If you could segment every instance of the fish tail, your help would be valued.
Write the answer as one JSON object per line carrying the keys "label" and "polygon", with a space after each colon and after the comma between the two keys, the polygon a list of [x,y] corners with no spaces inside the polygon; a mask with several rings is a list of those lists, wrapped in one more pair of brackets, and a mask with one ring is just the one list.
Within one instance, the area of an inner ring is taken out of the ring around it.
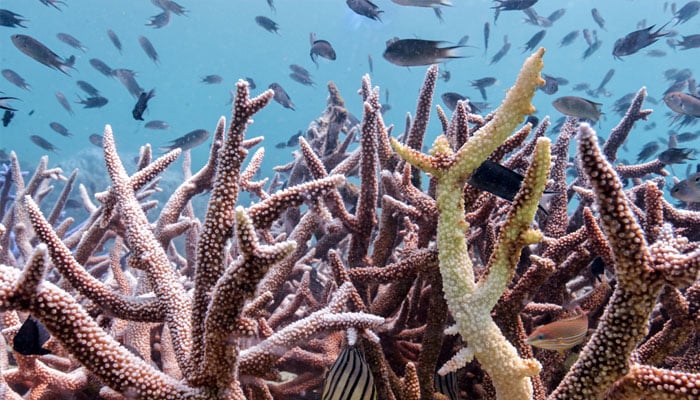
{"label": "fish tail", "polygon": [[464,47],[465,46],[461,46],[457,45],[459,46],[454,46],[442,48],[440,50],[440,58],[447,58],[451,59],[460,58],[464,58],[464,56],[459,53],[458,49],[460,49]]}
{"label": "fish tail", "polygon": [[58,68],[59,70],[65,74],[70,76],[71,75],[69,73],[71,69],[75,69],[74,66],[76,59],[77,58],[73,55],[72,55],[62,63],[59,63]]}

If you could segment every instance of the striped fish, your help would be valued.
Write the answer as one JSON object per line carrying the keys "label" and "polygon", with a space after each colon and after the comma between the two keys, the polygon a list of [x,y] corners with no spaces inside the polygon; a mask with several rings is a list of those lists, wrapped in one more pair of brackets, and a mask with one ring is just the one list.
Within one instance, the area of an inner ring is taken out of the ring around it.
{"label": "striped fish", "polygon": [[557,321],[539,327],[524,341],[532,346],[550,350],[555,350],[561,353],[583,342],[586,336],[588,328],[588,318],[586,313],[582,313],[574,317]]}
{"label": "striped fish", "polygon": [[377,395],[372,374],[368,365],[359,349],[354,346],[345,348],[327,374],[322,395],[322,400],[377,400]]}
{"label": "striped fish", "polygon": [[434,389],[438,392],[446,396],[450,400],[459,400],[459,390],[457,384],[457,378],[456,373],[453,371],[443,376],[435,372],[434,379]]}

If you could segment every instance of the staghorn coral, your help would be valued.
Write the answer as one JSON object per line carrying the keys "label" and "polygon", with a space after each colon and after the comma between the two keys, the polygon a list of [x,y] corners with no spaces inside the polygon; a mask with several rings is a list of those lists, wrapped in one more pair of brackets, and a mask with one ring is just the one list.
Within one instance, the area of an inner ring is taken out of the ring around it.
{"label": "staghorn coral", "polygon": [[[245,83],[240,81],[228,132],[223,117],[217,124],[207,163],[196,173],[190,171],[189,152],[185,152],[182,176],[159,210],[152,198],[165,185],[163,172],[181,155],[177,150],[155,159],[145,145],[133,176],[125,173],[110,128],[105,131],[105,160],[113,186],[93,196],[80,171],[67,178],[44,158],[26,183],[14,152],[0,191],[0,309],[3,341],[10,345],[27,313],[42,321],[53,335],[45,345],[53,354],[34,356],[6,350],[0,356],[0,392],[7,398],[60,398],[319,399],[325,373],[346,345],[344,331],[355,329],[381,399],[446,398],[434,388],[437,370],[446,365],[462,398],[698,398],[698,324],[700,308],[700,228],[698,212],[678,209],[663,199],[661,183],[645,176],[666,173],[655,165],[610,166],[633,125],[652,111],[642,109],[646,92],[639,90],[626,115],[600,151],[592,129],[569,118],[555,139],[550,163],[547,118],[536,129],[519,123],[538,101],[531,96],[539,82],[542,49],[530,58],[500,108],[487,116],[472,115],[461,102],[451,118],[439,111],[444,137],[438,138],[431,157],[414,152],[425,139],[438,69],[430,67],[402,145],[388,141],[394,127],[384,125],[378,91],[366,75],[362,80],[363,117],[354,123],[339,91],[331,82],[327,108],[300,139],[300,152],[270,180],[253,181],[264,154],[260,148],[246,162],[247,154],[262,138],[244,139],[251,117],[271,100],[270,90],[251,100]],[[576,305],[588,313],[592,338],[563,355],[525,345],[524,338],[537,326],[568,316]],[[487,157],[527,175],[513,203],[465,184],[471,171]],[[79,224],[63,214],[65,197],[77,183],[88,218]],[[567,184],[568,142],[577,134],[579,175]],[[556,191],[548,216],[535,212],[550,169],[547,189]],[[427,190],[400,155],[432,173]],[[598,255],[607,270],[597,282],[588,265]],[[209,191],[209,205],[201,210],[191,205],[195,196]],[[617,176],[643,177],[625,190]],[[62,186],[62,194],[48,201],[53,182]],[[243,190],[260,201],[243,205]]]}

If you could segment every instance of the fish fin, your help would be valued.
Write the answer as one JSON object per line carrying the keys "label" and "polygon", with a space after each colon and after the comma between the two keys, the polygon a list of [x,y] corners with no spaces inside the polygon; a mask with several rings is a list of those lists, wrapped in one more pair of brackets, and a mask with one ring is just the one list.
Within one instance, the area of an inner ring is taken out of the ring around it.
{"label": "fish fin", "polygon": [[436,16],[441,23],[444,23],[444,21],[441,9],[436,7],[437,8],[433,8],[433,10]]}

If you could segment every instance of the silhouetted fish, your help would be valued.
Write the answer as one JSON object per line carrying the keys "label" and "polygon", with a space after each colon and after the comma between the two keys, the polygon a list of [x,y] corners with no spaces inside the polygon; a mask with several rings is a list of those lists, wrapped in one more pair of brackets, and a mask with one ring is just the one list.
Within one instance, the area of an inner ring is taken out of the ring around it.
{"label": "silhouetted fish", "polygon": [[108,28],[107,33],[109,38],[112,43],[117,49],[120,53],[121,55],[122,49],[122,45],[120,40],[114,31]]}
{"label": "silhouetted fish", "polygon": [[148,57],[156,64],[160,63],[159,62],[158,54],[153,45],[145,36],[139,36],[138,40],[140,45]]}
{"label": "silhouetted fish", "polygon": [[93,58],[89,60],[89,62],[95,69],[104,75],[108,77],[113,77],[113,72],[112,68],[107,65],[106,63],[101,60],[96,58]]}
{"label": "silhouetted fish", "polygon": [[459,46],[439,47],[439,45],[446,42],[440,41],[436,41],[416,39],[400,39],[387,42],[387,46],[383,54],[384,58],[388,61],[396,65],[403,66],[415,66],[428,65],[442,62],[448,59],[464,58],[454,51],[465,46]]}
{"label": "silhouetted fish", "polygon": [[490,65],[494,64],[498,62],[506,55],[509,50],[511,46],[511,44],[508,40],[508,36],[506,34],[504,37],[504,43],[500,50],[493,56],[490,62]]}
{"label": "silhouetted fish", "polygon": [[206,130],[202,129],[198,129],[190,132],[181,137],[175,139],[171,141],[169,145],[160,148],[161,151],[170,151],[180,147],[184,151],[191,149],[205,142],[210,136],[210,132]]}
{"label": "silhouetted fish", "polygon": [[97,96],[99,95],[99,91],[93,86],[87,82],[85,81],[79,80],[75,82],[79,87],[82,90],[86,93],[91,96]]}
{"label": "silhouetted fish", "polygon": [[82,52],[86,52],[87,49],[78,39],[71,35],[66,33],[59,33],[56,35],[59,40],[67,44],[72,47],[82,51]]}
{"label": "silhouetted fish", "polygon": [[680,164],[685,163],[686,160],[695,160],[690,157],[693,153],[693,149],[687,148],[673,148],[673,147],[661,152],[658,156],[658,160],[666,165],[676,164]]}
{"label": "silhouetted fish", "polygon": [[66,110],[69,114],[74,115],[74,113],[68,101],[63,93],[59,91],[55,93],[55,96],[60,105]]}
{"label": "silhouetted fish", "polygon": [[275,82],[274,82],[269,85],[269,89],[271,89],[274,91],[274,95],[273,99],[284,107],[290,109],[295,110],[295,106],[290,97],[281,85]]}
{"label": "silhouetted fish", "polygon": [[169,124],[165,121],[157,120],[153,120],[145,123],[144,127],[148,129],[157,130],[166,130],[170,128]]}
{"label": "silhouetted fish", "polygon": [[51,129],[60,134],[63,136],[68,137],[73,136],[73,134],[69,132],[67,128],[61,124],[57,122],[51,122],[49,125]]}
{"label": "silhouetted fish", "polygon": [[27,356],[34,355],[46,355],[52,352],[42,347],[50,338],[50,334],[43,324],[30,315],[27,318],[13,338],[13,350],[20,354]]}
{"label": "silhouetted fish", "polygon": [[346,3],[351,10],[358,14],[366,17],[370,19],[375,20],[381,21],[379,14],[384,12],[378,8],[378,6],[368,0],[346,0]]}
{"label": "silhouetted fish", "polygon": [[273,32],[279,34],[278,29],[279,31],[279,26],[276,22],[269,18],[264,16],[256,16],[255,18],[255,22],[269,32]]}
{"label": "silhouetted fish", "polygon": [[11,83],[21,88],[26,90],[30,90],[30,85],[16,72],[10,69],[3,69],[1,73],[5,79],[6,79]]}
{"label": "silhouetted fish", "polygon": [[7,127],[11,121],[15,114],[13,111],[5,109],[3,114],[2,121],[4,127]]}
{"label": "silhouetted fish", "polygon": [[441,98],[446,107],[451,111],[454,111],[456,107],[458,101],[467,99],[467,97],[455,92],[446,92],[441,95]]}
{"label": "silhouetted fish", "polygon": [[[672,197],[685,202],[691,203],[696,202],[700,202],[700,171],[699,171],[674,185],[670,190],[670,194]],[[699,165],[698,169],[700,169]]]}
{"label": "silhouetted fish", "polygon": [[315,35],[313,32],[310,34],[311,42],[310,57],[316,66],[318,67],[317,59],[319,56],[325,58],[329,60],[336,60],[336,53],[329,41],[318,39],[320,40],[315,39]]}
{"label": "silhouetted fish", "polygon": [[254,80],[252,79],[254,78],[246,77],[245,76],[244,80],[249,83],[248,84],[250,90],[256,89],[256,85]]}
{"label": "silhouetted fish", "polygon": [[629,33],[624,37],[619,39],[615,42],[612,54],[615,58],[619,59],[623,56],[631,55],[648,46],[656,42],[661,37],[665,36],[668,33],[662,33],[661,31],[665,26],[665,25],[654,32],[650,31],[654,28],[654,24],[652,26]]}
{"label": "silhouetted fish", "polygon": [[[524,176],[493,161],[487,159],[474,171],[468,181],[469,184],[481,190],[486,191],[499,197],[509,201],[513,201],[522,184]],[[538,206],[539,209],[546,213],[544,207]]]}
{"label": "silhouetted fish", "polygon": [[564,36],[560,42],[560,47],[566,46],[570,44],[580,35],[580,31],[579,30],[575,30],[571,32]]}
{"label": "silhouetted fish", "polygon": [[127,69],[114,69],[113,72],[113,76],[117,78],[127,89],[132,96],[138,98],[144,90],[137,82],[135,78],[135,72]]}
{"label": "silhouetted fish", "polygon": [[24,22],[29,20],[24,19],[22,15],[13,12],[9,10],[4,9],[0,9],[0,25],[8,27],[15,27],[19,26],[20,27],[27,28],[27,26],[21,24]]}
{"label": "silhouetted fish", "polygon": [[103,136],[95,133],[94,133],[90,135],[89,138],[90,143],[98,147],[102,148],[103,146]]}
{"label": "silhouetted fish", "polygon": [[489,22],[485,22],[484,25],[483,29],[484,47],[484,55],[486,55],[488,49],[490,33],[490,26]]}
{"label": "silhouetted fish", "polygon": [[686,22],[693,17],[697,15],[700,10],[700,1],[690,1],[675,12],[674,15],[675,25],[681,24]]}
{"label": "silhouetted fish", "polygon": [[553,101],[553,106],[559,111],[565,115],[589,120],[595,122],[597,122],[601,115],[600,108],[601,104],[580,97],[572,96],[564,96]]}
{"label": "silhouetted fish", "polygon": [[156,29],[162,28],[168,25],[170,21],[170,11],[163,11],[163,12],[153,16],[151,16],[145,25],[150,26]]}
{"label": "silhouetted fish", "polygon": [[146,109],[148,104],[148,101],[155,96],[155,89],[152,89],[148,92],[141,92],[137,101],[132,111],[132,115],[135,120],[139,120],[143,121],[142,116]]}
{"label": "silhouetted fish", "polygon": [[593,18],[596,23],[601,29],[606,30],[605,25],[605,21],[600,12],[597,8],[592,8],[591,13]]}
{"label": "silhouetted fish", "polygon": [[78,96],[78,101],[75,103],[82,104],[84,109],[91,108],[100,108],[107,104],[109,100],[107,98],[97,95],[99,96],[94,96],[83,99]]}
{"label": "silhouetted fish", "polygon": [[219,84],[223,81],[222,77],[218,75],[212,74],[213,75],[208,75],[201,78],[201,83],[210,84]]}
{"label": "silhouetted fish", "polygon": [[35,144],[43,149],[48,151],[57,152],[59,149],[51,143],[42,137],[37,135],[30,135],[30,140]]}
{"label": "silhouetted fish", "polygon": [[539,44],[544,37],[546,33],[546,30],[541,30],[536,33],[526,42],[524,47],[523,49],[523,53],[531,51]]}
{"label": "silhouetted fish", "polygon": [[27,35],[16,34],[11,37],[13,43],[21,52],[35,60],[47,66],[58,70],[68,75],[69,75],[68,71],[73,68],[75,61],[75,57],[71,56],[67,59],[63,59],[39,41]]}

